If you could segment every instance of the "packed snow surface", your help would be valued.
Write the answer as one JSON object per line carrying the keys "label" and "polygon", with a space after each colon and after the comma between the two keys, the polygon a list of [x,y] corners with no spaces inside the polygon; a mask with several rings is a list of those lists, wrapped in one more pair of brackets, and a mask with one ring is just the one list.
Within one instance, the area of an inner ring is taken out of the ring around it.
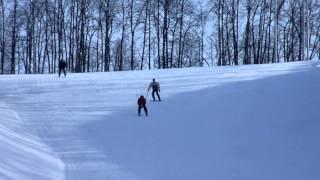
{"label": "packed snow surface", "polygon": [[[215,68],[192,68],[148,71],[77,74],[68,74],[66,78],[59,78],[55,75],[21,75],[0,77],[0,180],[6,180],[169,180],[303,180],[320,180],[320,130],[320,114],[318,110],[320,103],[320,70],[317,62],[299,62],[295,63]],[[153,77],[161,84],[161,102],[153,102],[151,96],[146,90]],[[141,94],[148,97],[149,116],[137,116],[137,99]]]}

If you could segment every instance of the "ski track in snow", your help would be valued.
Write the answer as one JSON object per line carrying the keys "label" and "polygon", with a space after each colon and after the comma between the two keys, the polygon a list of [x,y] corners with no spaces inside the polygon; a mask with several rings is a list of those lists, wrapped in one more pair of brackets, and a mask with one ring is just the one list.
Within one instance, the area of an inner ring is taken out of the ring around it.
{"label": "ski track in snow", "polygon": [[[38,137],[38,141],[50,149],[64,164],[65,177],[61,177],[54,179],[80,180],[131,179],[129,180],[142,179],[139,169],[134,170],[129,164],[127,168],[121,164],[123,160],[116,160],[112,153],[115,149],[109,151],[99,146],[99,142],[94,142],[105,138],[94,139],[96,135],[101,135],[101,129],[95,132],[97,122],[104,122],[113,119],[125,118],[136,117],[136,99],[141,94],[146,95],[146,90],[150,81],[154,76],[161,84],[161,94],[164,104],[168,100],[180,96],[181,93],[192,92],[223,85],[281,75],[306,71],[315,67],[317,63],[303,62],[286,64],[257,65],[219,68],[198,68],[167,70],[161,70],[137,72],[123,72],[76,74],[68,74],[66,78],[57,78],[57,75],[35,75],[1,76],[0,81],[0,101],[6,104],[10,111],[14,110],[23,121],[21,125],[28,133]],[[106,140],[123,140],[124,136],[114,133],[115,137],[105,137]],[[148,102],[151,113],[150,119],[154,119],[152,106],[158,106]],[[112,129],[105,127],[106,131],[111,131],[110,135],[120,127]],[[5,168],[0,166],[0,175],[5,177],[6,172],[1,172]],[[0,134],[4,132],[5,128],[3,124],[0,124]],[[25,162],[11,162],[23,165]],[[6,107],[0,106],[0,112]],[[158,111],[162,113],[166,113],[164,109]],[[48,176],[38,179],[50,179]],[[102,147],[105,142],[100,142]],[[238,153],[243,153],[240,148]],[[137,147],[132,149],[139,151]],[[251,179],[243,177],[239,179]],[[148,99],[152,98],[149,93]],[[158,178],[153,176],[153,180]],[[119,123],[125,126],[127,124]]]}

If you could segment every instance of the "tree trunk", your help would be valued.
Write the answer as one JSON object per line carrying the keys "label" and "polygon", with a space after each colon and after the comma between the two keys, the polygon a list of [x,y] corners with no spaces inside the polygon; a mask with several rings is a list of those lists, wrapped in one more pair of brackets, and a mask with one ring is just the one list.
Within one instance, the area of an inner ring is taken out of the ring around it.
{"label": "tree trunk", "polygon": [[11,41],[12,39],[11,52],[11,68],[10,72],[11,74],[15,74],[16,58],[15,60],[16,56],[15,58],[16,50],[16,23],[17,19],[16,21],[17,13],[17,0],[14,0],[14,6],[13,19],[12,32],[12,36]]}

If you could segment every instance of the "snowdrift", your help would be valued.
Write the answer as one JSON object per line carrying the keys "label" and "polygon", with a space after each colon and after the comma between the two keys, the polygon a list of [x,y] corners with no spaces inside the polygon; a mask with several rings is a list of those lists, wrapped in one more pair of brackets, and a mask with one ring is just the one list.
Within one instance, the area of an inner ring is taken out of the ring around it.
{"label": "snowdrift", "polygon": [[63,164],[47,146],[41,142],[39,138],[33,136],[24,129],[23,123],[17,114],[6,106],[4,103],[0,103],[0,147],[1,160],[0,167],[0,179],[7,180],[60,180],[64,179],[64,168]]}

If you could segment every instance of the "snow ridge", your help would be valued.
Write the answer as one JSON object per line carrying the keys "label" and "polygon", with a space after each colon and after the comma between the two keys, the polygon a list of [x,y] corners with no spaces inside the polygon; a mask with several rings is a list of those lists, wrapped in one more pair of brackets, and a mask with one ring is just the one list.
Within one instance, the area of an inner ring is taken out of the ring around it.
{"label": "snow ridge", "polygon": [[0,173],[0,179],[7,180],[36,180],[34,179],[43,180],[60,180],[64,179],[64,165],[61,160],[57,158],[55,154],[38,138],[29,134],[23,127],[23,122],[20,118],[17,113],[8,108],[4,103],[0,103],[0,142],[1,146],[0,150],[1,154]]}

